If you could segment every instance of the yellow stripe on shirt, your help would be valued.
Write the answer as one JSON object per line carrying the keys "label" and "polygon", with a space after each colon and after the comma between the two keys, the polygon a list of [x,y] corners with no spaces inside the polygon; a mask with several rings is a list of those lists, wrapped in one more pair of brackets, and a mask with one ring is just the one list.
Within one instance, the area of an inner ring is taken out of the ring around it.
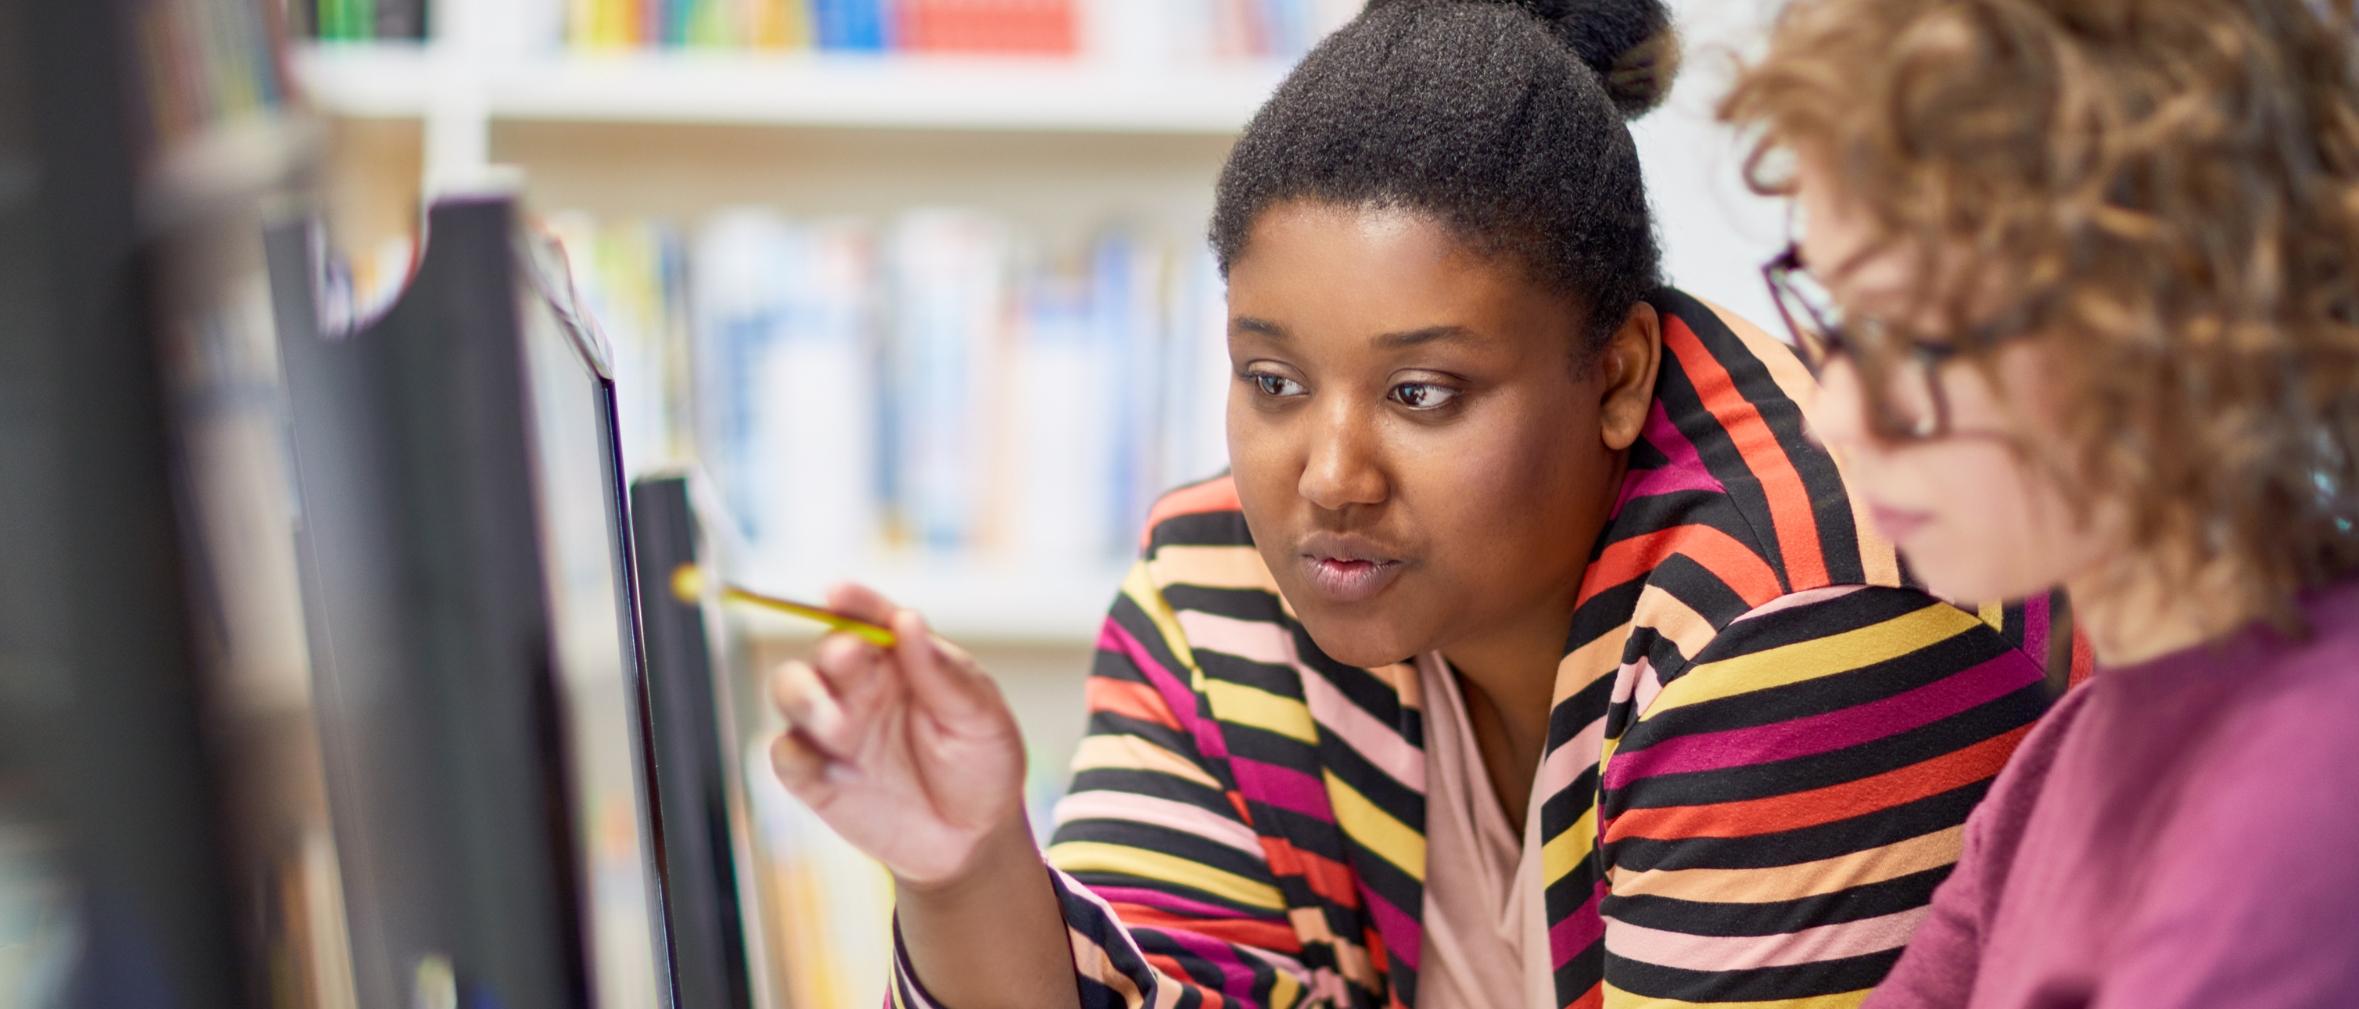
{"label": "yellow stripe on shirt", "polygon": [[1284,901],[1276,887],[1169,853],[1107,843],[1078,841],[1055,844],[1047,849],[1049,861],[1058,870],[1074,875],[1103,872],[1182,886],[1231,901],[1245,907],[1276,912],[1284,911]]}
{"label": "yellow stripe on shirt", "polygon": [[1956,607],[1935,603],[1904,615],[1869,626],[1698,665],[1667,684],[1640,721],[1683,707],[1838,675],[1905,656],[1977,626],[1980,621]]}

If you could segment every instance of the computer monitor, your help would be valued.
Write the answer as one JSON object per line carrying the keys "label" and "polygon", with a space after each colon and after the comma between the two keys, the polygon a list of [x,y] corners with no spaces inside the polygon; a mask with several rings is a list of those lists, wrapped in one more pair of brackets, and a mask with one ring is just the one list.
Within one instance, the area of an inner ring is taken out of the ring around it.
{"label": "computer monitor", "polygon": [[[610,383],[595,336],[571,312],[567,285],[521,233],[510,196],[448,199],[429,208],[426,246],[406,290],[381,317],[345,339],[290,339],[285,355],[305,518],[300,536],[330,797],[362,1005],[457,1004],[519,1008],[672,1006],[669,949],[661,917],[660,828],[652,807],[643,677]],[[282,281],[312,274],[310,248],[282,233],[273,264]]]}
{"label": "computer monitor", "polygon": [[756,922],[746,913],[750,880],[744,869],[749,853],[738,785],[729,693],[715,640],[722,625],[710,600],[683,600],[670,591],[674,572],[684,566],[716,571],[722,566],[706,534],[693,478],[677,473],[642,476],[631,487],[631,511],[636,549],[664,840],[666,916],[673,929],[677,983],[681,1004],[718,1009],[754,1009],[754,976],[748,963]]}
{"label": "computer monitor", "polygon": [[529,235],[519,240],[526,282],[519,294],[531,405],[533,456],[554,647],[567,717],[578,857],[584,867],[593,974],[602,1006],[668,1005],[669,939],[663,918],[663,821],[658,814],[655,739],[638,615],[639,593],[621,459],[610,355],[592,321],[576,313],[568,270],[551,243]]}

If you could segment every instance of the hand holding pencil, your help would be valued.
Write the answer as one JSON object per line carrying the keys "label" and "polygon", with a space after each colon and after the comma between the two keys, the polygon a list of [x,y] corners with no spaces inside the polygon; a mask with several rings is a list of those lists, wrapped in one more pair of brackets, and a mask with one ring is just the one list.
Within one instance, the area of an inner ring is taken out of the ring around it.
{"label": "hand holding pencil", "polygon": [[[946,886],[974,869],[992,843],[1018,834],[1032,859],[1023,811],[1024,749],[1015,718],[996,685],[968,654],[934,637],[920,616],[861,586],[843,586],[830,593],[825,608],[814,615],[839,627],[821,642],[812,661],[785,662],[771,677],[772,698],[789,726],[772,745],[773,764],[782,783],[847,841],[884,864],[906,887]],[[890,646],[880,643],[876,630],[889,631]]]}

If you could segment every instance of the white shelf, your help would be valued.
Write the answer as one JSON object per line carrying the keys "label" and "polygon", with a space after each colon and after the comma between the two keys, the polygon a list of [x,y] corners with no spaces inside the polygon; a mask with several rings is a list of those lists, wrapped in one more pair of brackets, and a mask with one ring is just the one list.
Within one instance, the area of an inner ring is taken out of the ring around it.
{"label": "white shelf", "polygon": [[1086,61],[818,55],[748,55],[711,52],[537,56],[467,65],[412,46],[315,46],[300,53],[297,68],[314,101],[328,113],[359,117],[430,116],[458,82],[473,80],[474,100],[490,121],[703,124],[997,132],[1026,131],[1225,136],[1239,131],[1281,78],[1281,69],[1263,65],[1148,70]]}
{"label": "white shelf", "polygon": [[[973,648],[1014,647],[1086,648],[1094,645],[1106,615],[1127,572],[1127,565],[1074,566],[1066,568],[1022,568],[981,562],[932,565],[913,560],[894,560],[860,568],[859,580],[900,604],[923,613],[939,636]],[[823,631],[810,623],[739,609],[732,614],[758,637],[787,640],[815,639]],[[784,591],[802,598],[815,598],[816,592],[803,587],[765,583],[758,575],[744,574],[748,589]]]}
{"label": "white shelf", "polygon": [[1195,134],[1236,133],[1276,85],[1276,74],[1218,70],[1155,76],[1067,62],[918,60],[889,58],[632,55],[558,58],[495,70],[489,77],[488,103],[494,119],[690,123],[998,131],[1021,130]]}
{"label": "white shelf", "polygon": [[348,44],[303,45],[295,51],[294,71],[310,102],[321,111],[354,118],[424,118],[434,105],[434,80],[441,61],[423,45],[394,43]]}

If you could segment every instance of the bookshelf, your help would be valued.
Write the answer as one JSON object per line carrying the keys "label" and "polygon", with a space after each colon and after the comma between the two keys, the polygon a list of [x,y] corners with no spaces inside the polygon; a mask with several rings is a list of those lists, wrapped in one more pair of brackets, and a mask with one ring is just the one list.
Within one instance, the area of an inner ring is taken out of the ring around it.
{"label": "bookshelf", "polygon": [[[829,51],[598,49],[524,43],[482,2],[445,0],[432,9],[433,36],[422,40],[312,42],[298,47],[292,66],[314,108],[332,121],[330,191],[342,244],[363,254],[411,226],[395,208],[479,176],[495,164],[522,168],[534,207],[554,215],[573,211],[612,221],[663,220],[685,232],[729,207],[764,207],[798,220],[853,215],[885,227],[911,207],[948,207],[988,215],[1043,243],[1076,243],[1109,223],[1153,232],[1170,249],[1195,245],[1210,207],[1211,185],[1234,137],[1286,69],[1273,59],[1137,62],[1090,56],[843,53]],[[980,651],[1061,650],[1067,677],[1079,675],[1127,561],[1113,555],[1042,562],[1009,555],[941,557],[900,550],[845,570],[929,615],[944,634]],[[756,634],[792,642],[799,628],[755,624]],[[775,587],[809,594],[816,580]]]}
{"label": "bookshelf", "polygon": [[322,111],[343,118],[372,119],[422,119],[428,116],[434,97],[434,75],[441,62],[437,53],[424,44],[408,42],[381,42],[373,43],[301,43],[293,55],[294,68],[309,100]]}

